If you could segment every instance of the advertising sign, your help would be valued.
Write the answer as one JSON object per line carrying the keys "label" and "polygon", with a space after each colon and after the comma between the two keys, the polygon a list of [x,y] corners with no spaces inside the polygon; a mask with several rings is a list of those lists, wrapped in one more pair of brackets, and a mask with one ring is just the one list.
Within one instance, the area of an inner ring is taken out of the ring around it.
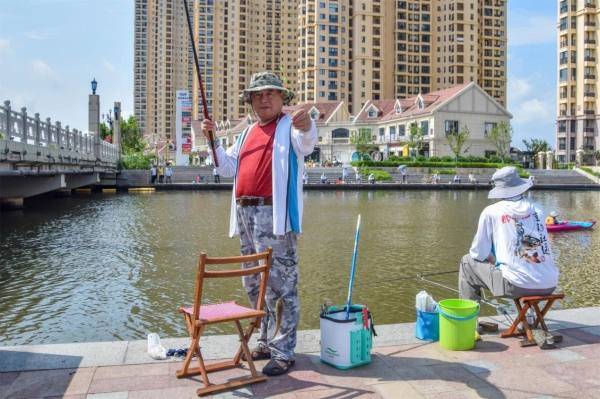
{"label": "advertising sign", "polygon": [[175,112],[176,124],[176,161],[177,165],[189,165],[189,155],[192,151],[193,139],[191,128],[192,118],[192,100],[191,93],[186,90],[178,90],[176,93],[176,108]]}

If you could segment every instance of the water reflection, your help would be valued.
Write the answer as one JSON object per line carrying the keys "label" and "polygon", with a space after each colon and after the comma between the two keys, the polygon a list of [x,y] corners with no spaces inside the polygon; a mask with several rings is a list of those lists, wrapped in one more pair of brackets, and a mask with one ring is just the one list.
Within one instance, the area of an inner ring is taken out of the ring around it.
{"label": "water reflection", "polygon": [[[30,343],[141,339],[150,331],[166,336],[181,336],[185,334],[176,306],[190,301],[198,253],[203,250],[214,256],[239,253],[239,240],[227,238],[230,193],[175,192],[146,195],[92,195],[58,199],[46,199],[27,211],[1,214],[0,231],[0,341],[5,345]],[[300,260],[301,328],[318,328],[318,308],[326,299],[342,304],[345,298],[352,254],[354,230],[358,212],[364,216],[354,295],[355,300],[371,307],[379,324],[414,321],[414,295],[423,287],[439,298],[451,297],[453,293],[415,278],[417,274],[457,269],[458,261],[470,245],[480,212],[489,202],[484,191],[334,191],[306,193],[304,233],[299,242]],[[600,244],[597,231],[552,235],[551,240],[561,272],[560,286],[567,294],[566,307],[596,305],[600,302],[599,268]],[[548,211],[554,210],[571,219],[600,218],[600,193],[533,192],[531,199]],[[210,287],[214,300],[231,291],[244,303],[245,294],[234,280],[227,285]],[[435,282],[456,287],[456,273],[432,277]]]}

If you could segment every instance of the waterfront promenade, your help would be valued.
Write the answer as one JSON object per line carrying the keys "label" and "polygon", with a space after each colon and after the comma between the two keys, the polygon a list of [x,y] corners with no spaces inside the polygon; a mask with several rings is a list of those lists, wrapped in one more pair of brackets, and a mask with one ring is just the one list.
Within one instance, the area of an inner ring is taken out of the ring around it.
{"label": "waterfront promenade", "polygon": [[[473,351],[454,352],[441,349],[438,344],[419,341],[414,338],[413,323],[375,326],[378,334],[374,339],[372,364],[342,372],[319,362],[319,330],[300,331],[296,365],[288,375],[270,378],[267,382],[213,396],[223,398],[434,398],[600,398],[600,307],[551,311],[546,318],[550,330],[559,330],[564,338],[557,349],[542,350],[537,347],[520,348],[517,339],[502,339],[494,335],[484,335]],[[0,347],[0,398],[62,398],[73,399],[196,398],[195,390],[200,387],[198,378],[177,380],[174,373],[181,363],[172,360],[154,361],[146,355],[146,341],[132,341],[5,347]],[[203,345],[203,351],[208,359],[226,358],[237,344],[236,336],[208,336]],[[242,374],[239,369],[212,374],[215,382]],[[187,339],[163,339],[163,345],[170,348],[181,348],[187,344]],[[492,319],[506,326],[506,318],[499,316]]]}

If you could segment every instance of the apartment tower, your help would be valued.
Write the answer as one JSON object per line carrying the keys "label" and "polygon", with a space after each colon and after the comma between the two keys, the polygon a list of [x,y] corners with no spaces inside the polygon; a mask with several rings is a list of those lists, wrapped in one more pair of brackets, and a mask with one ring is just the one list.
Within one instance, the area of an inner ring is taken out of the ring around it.
{"label": "apartment tower", "polygon": [[597,22],[600,11],[595,0],[558,0],[558,94],[558,107],[556,141],[556,155],[560,163],[577,161],[577,150],[592,151],[600,148],[599,130],[600,130],[598,103],[599,84],[596,79],[597,71],[597,49],[598,33]]}
{"label": "apartment tower", "polygon": [[[207,103],[211,116],[214,120],[237,119],[247,114],[250,110],[239,96],[242,91],[248,84],[253,73],[266,70],[275,71],[281,75],[287,87],[295,91],[297,87],[297,0],[247,0],[227,1],[197,0],[195,12],[195,35],[199,56],[199,61],[207,98]],[[197,81],[194,76],[194,92],[195,116],[202,113],[200,96],[197,87]]]}
{"label": "apartment tower", "polygon": [[[162,143],[175,138],[175,96],[177,90],[192,90],[192,58],[185,12],[182,0],[135,0],[134,103],[135,115],[146,138],[150,143]],[[189,11],[193,12],[191,2]]]}
{"label": "apartment tower", "polygon": [[405,1],[363,0],[301,0],[299,7],[298,23],[299,63],[298,81],[299,89],[299,101],[346,101],[353,113],[357,112],[368,99],[402,98],[445,88],[465,82],[475,81],[502,105],[506,105],[506,0],[409,0]]}

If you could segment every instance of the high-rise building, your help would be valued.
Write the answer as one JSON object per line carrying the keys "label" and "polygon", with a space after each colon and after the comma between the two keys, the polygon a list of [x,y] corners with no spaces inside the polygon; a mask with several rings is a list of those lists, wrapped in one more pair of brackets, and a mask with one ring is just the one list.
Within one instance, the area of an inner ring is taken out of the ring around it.
{"label": "high-rise building", "polygon": [[[229,1],[197,0],[195,14],[195,36],[199,57],[199,62],[210,115],[215,120],[238,119],[244,116],[249,110],[239,96],[250,80],[252,74],[260,71],[269,70],[279,73],[288,87],[295,91],[297,84],[297,0],[247,0]],[[197,80],[194,76],[194,92],[195,115],[201,115],[202,106],[197,84]]]}
{"label": "high-rise building", "polygon": [[[167,140],[173,140],[175,135],[175,99],[177,90],[191,90],[192,64],[189,37],[183,1],[175,0],[135,0],[134,90],[135,113],[146,139],[151,143],[163,143]],[[189,4],[191,10],[194,5]]]}
{"label": "high-rise building", "polygon": [[299,101],[346,101],[352,112],[357,112],[368,99],[402,98],[445,88],[465,82],[475,81],[502,105],[506,105],[506,0],[408,0],[404,1],[360,0],[301,0],[299,8]]}
{"label": "high-rise building", "polygon": [[[210,115],[215,120],[235,120],[243,117],[251,110],[238,98],[253,73],[269,69],[281,74],[287,86],[296,92],[298,102],[344,101],[352,112],[358,112],[368,100],[405,98],[472,81],[476,82],[502,105],[506,105],[506,0],[239,0],[233,1],[189,0],[193,15],[193,32]],[[194,100],[194,117],[201,117],[202,111],[193,58],[189,51],[183,1],[169,0],[136,0],[135,104],[138,117],[147,134],[161,137],[168,132],[172,134],[175,90],[191,89]]]}
{"label": "high-rise building", "polygon": [[596,79],[597,63],[597,47],[598,35],[597,18],[600,11],[597,1],[591,0],[558,0],[558,7],[558,102],[557,128],[556,135],[556,155],[560,163],[577,161],[577,150],[592,151],[600,148],[600,114],[597,103],[600,86]]}

